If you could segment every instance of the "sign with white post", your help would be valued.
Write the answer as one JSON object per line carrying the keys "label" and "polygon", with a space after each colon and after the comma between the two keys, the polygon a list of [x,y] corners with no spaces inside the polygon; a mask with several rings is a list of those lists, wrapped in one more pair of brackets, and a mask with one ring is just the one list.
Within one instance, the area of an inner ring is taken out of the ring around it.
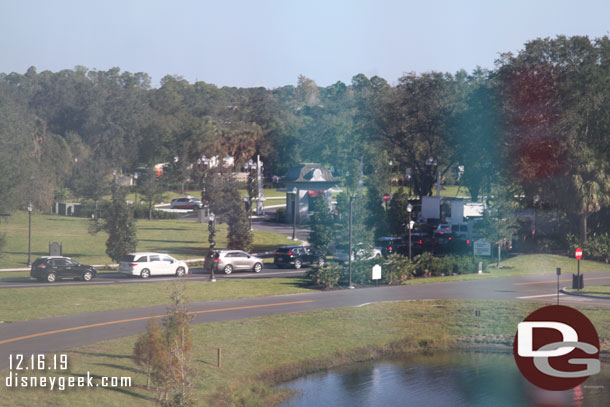
{"label": "sign with white post", "polygon": [[381,278],[381,270],[382,270],[380,265],[374,265],[372,269],[372,280],[380,280]]}

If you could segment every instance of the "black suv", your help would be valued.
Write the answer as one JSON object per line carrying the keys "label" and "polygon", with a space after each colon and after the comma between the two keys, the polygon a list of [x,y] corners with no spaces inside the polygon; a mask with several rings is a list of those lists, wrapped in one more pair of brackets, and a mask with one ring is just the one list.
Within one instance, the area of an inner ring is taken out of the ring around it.
{"label": "black suv", "polygon": [[300,269],[302,265],[307,264],[311,265],[316,264],[322,267],[325,263],[325,258],[322,252],[316,248],[311,246],[282,246],[275,251],[274,256],[274,264],[279,267],[291,265],[296,269]]}
{"label": "black suv", "polygon": [[30,276],[40,281],[54,282],[58,279],[67,278],[79,278],[85,281],[89,281],[96,276],[96,271],[92,266],[79,264],[79,263],[67,257],[55,256],[49,256],[36,259],[32,265],[30,273]]}

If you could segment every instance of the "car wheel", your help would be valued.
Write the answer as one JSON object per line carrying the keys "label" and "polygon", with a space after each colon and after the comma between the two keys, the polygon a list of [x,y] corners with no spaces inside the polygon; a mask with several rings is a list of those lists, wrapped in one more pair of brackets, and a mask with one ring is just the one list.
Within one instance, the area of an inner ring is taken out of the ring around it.
{"label": "car wheel", "polygon": [[149,277],[150,277],[150,270],[146,269],[143,269],[140,274],[141,278],[146,279]]}
{"label": "car wheel", "polygon": [[253,266],[253,271],[256,273],[262,272],[261,271],[263,267],[261,263],[255,263],[254,268]]}
{"label": "car wheel", "polygon": [[82,280],[86,281],[90,281],[93,277],[93,273],[90,271],[85,271],[82,276]]}
{"label": "car wheel", "polygon": [[233,267],[231,265],[227,265],[223,268],[223,272],[227,275],[231,274],[233,270]]}
{"label": "car wheel", "polygon": [[294,268],[296,269],[300,269],[302,265],[302,261],[300,259],[296,259],[294,263]]}
{"label": "car wheel", "polygon": [[324,257],[320,257],[318,260],[318,265],[319,267],[323,267],[325,263],[325,261]]}
{"label": "car wheel", "polygon": [[176,276],[181,277],[183,277],[185,275],[185,271],[184,267],[181,266],[177,268],[176,272]]}
{"label": "car wheel", "polygon": [[46,279],[47,282],[51,283],[55,282],[57,277],[56,274],[57,273],[51,272],[47,274]]}

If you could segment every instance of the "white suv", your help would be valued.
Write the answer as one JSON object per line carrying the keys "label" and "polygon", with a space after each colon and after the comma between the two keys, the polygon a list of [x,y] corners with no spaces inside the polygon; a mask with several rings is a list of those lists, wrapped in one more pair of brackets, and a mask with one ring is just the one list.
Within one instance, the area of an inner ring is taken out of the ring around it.
{"label": "white suv", "polygon": [[188,267],[185,262],[176,259],[166,254],[150,252],[128,253],[121,260],[119,264],[119,272],[125,274],[132,276],[139,276],[143,278],[147,278],[151,276],[160,275],[174,275],[181,277],[188,273]]}

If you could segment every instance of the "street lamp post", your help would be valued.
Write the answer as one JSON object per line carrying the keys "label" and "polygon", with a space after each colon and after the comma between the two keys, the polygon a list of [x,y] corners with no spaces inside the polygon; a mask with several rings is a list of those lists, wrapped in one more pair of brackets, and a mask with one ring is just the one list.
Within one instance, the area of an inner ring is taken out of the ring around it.
{"label": "street lamp post", "polygon": [[212,211],[208,218],[209,241],[210,245],[209,251],[209,255],[211,263],[211,269],[210,282],[216,282],[215,275],[215,270],[217,266],[217,253],[213,253],[215,246],[215,215]]}
{"label": "street lamp post", "polygon": [[407,211],[409,215],[409,225],[408,223],[409,231],[409,259],[411,262],[412,258],[412,229],[413,223],[412,225],[411,215],[413,207],[410,203],[407,206]]}
{"label": "street lamp post", "polygon": [[247,216],[248,218],[249,227],[250,231],[252,229],[251,214],[251,204],[250,200],[249,195],[244,195],[244,197],[243,198]]}
{"label": "street lamp post", "polygon": [[352,209],[353,197],[350,193],[349,202],[349,243],[348,260],[349,280],[349,284],[348,288],[351,289],[355,288],[352,282],[352,258],[353,254],[352,252],[353,248],[352,233]]}
{"label": "street lamp post", "polygon": [[28,213],[28,255],[27,266],[30,267],[31,265],[31,218],[33,207],[31,203],[32,202],[30,202],[27,207]]}
{"label": "street lamp post", "polygon": [[293,187],[292,193],[294,197],[293,216],[293,223],[292,240],[296,240],[296,227],[297,211],[298,189],[295,187]]}
{"label": "street lamp post", "polygon": [[138,193],[138,188],[137,181],[139,177],[138,173],[136,171],[134,174],[135,191],[134,206],[136,206],[138,205],[138,201],[137,197]]}

